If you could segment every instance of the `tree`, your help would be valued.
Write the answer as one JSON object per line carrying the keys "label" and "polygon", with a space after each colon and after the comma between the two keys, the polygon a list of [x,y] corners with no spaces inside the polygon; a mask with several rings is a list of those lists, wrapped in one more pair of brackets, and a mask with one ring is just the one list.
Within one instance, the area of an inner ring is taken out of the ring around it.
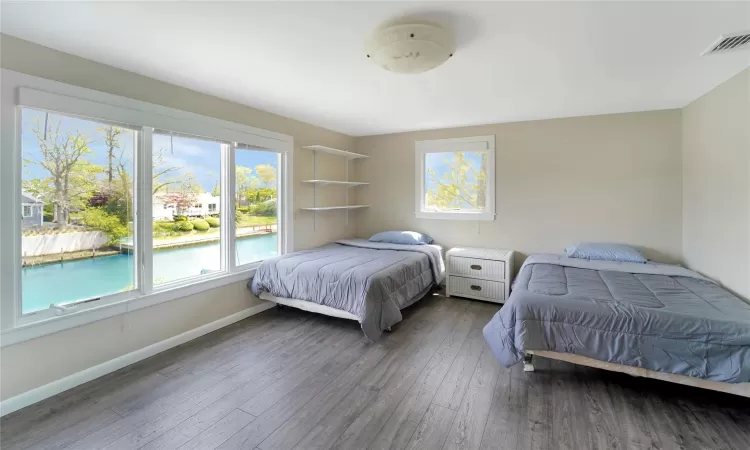
{"label": "tree", "polygon": [[247,199],[247,192],[251,189],[258,183],[257,178],[253,176],[252,169],[244,166],[236,166],[235,173],[235,191],[236,201],[239,206],[241,203],[242,199]]}
{"label": "tree", "polygon": [[271,187],[276,185],[277,175],[276,167],[275,169],[272,165],[263,164],[255,167],[255,172],[260,180],[264,187]]}
{"label": "tree", "polygon": [[115,150],[120,148],[119,137],[123,131],[121,128],[113,126],[106,126],[97,129],[104,134],[104,141],[107,148],[107,158],[108,162],[107,171],[107,180],[110,185],[113,182]]}
{"label": "tree", "polygon": [[164,194],[163,199],[165,205],[174,205],[176,215],[186,215],[188,209],[193,206],[196,200],[196,196],[190,192],[173,192]]}
{"label": "tree", "polygon": [[214,186],[211,191],[211,195],[215,197],[219,197],[220,195],[221,190],[220,183],[220,175],[214,171],[207,171],[206,174],[212,177],[215,181]]}
{"label": "tree", "polygon": [[195,182],[195,176],[191,173],[187,173],[182,181],[176,182],[174,184],[176,191],[165,193],[162,198],[165,205],[173,205],[175,208],[175,215],[186,215],[188,209],[194,205],[197,199],[197,194],[202,193],[202,187],[199,183]]}
{"label": "tree", "polygon": [[487,157],[486,153],[478,153],[456,152],[444,160],[446,168],[440,176],[435,169],[428,169],[428,175],[429,181],[432,186],[427,192],[427,204],[443,210],[454,209],[484,209],[486,202],[486,185]]}
{"label": "tree", "polygon": [[86,191],[90,192],[91,174],[95,167],[81,158],[85,155],[92,153],[89,147],[90,142],[84,133],[70,131],[62,132],[60,120],[55,127],[52,123],[47,124],[47,129],[41,129],[38,122],[33,129],[42,159],[38,160],[27,156],[24,160],[25,164],[36,164],[48,171],[51,176],[45,181],[53,187],[52,198],[54,205],[54,216],[59,228],[67,227],[71,209],[80,206],[81,195]]}
{"label": "tree", "polygon": [[168,151],[164,148],[161,148],[153,154],[152,161],[153,170],[152,175],[152,194],[166,191],[168,186],[180,183],[180,179],[170,176],[183,169],[181,166],[170,166],[168,155],[164,154]]}
{"label": "tree", "polygon": [[261,203],[276,198],[277,192],[275,188],[260,187],[260,188],[249,189],[245,191],[245,197],[248,203]]}

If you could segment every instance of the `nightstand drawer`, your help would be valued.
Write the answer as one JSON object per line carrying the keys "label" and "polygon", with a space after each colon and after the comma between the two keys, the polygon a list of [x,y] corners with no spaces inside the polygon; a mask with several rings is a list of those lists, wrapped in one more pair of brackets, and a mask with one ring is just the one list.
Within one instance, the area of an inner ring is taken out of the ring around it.
{"label": "nightstand drawer", "polygon": [[490,301],[500,303],[505,302],[505,283],[501,282],[484,280],[479,279],[451,276],[448,285],[449,290],[448,295],[462,296]]}
{"label": "nightstand drawer", "polygon": [[501,261],[451,256],[448,262],[448,273],[452,275],[456,275],[494,280],[505,280],[505,262]]}

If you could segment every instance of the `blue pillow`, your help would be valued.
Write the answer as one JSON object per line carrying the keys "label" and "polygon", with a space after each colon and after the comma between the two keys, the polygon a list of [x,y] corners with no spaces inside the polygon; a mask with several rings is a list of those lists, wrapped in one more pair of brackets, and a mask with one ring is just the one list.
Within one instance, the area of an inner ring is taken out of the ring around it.
{"label": "blue pillow", "polygon": [[412,231],[388,231],[384,232],[378,233],[369,238],[369,241],[374,242],[384,242],[396,244],[413,245],[420,245],[429,244],[433,242],[432,238],[426,235]]}
{"label": "blue pillow", "polygon": [[623,244],[601,243],[581,243],[567,248],[565,250],[567,257],[595,260],[603,260],[625,262],[646,263],[647,259],[643,257],[639,251],[632,247]]}

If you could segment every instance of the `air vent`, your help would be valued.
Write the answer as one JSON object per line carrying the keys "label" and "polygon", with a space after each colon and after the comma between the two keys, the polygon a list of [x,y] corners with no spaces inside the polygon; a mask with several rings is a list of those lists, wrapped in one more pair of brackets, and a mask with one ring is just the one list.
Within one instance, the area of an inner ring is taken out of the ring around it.
{"label": "air vent", "polygon": [[720,36],[718,40],[713,43],[707,50],[702,53],[702,56],[734,50],[738,50],[750,48],[750,32],[743,32],[739,33],[734,33]]}

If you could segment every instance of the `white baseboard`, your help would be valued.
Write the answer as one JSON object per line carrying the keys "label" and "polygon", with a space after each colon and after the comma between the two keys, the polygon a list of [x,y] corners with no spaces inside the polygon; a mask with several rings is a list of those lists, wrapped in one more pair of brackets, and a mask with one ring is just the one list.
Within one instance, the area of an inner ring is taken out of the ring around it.
{"label": "white baseboard", "polygon": [[272,308],[274,304],[270,302],[260,304],[156,343],[81,371],[0,402],[0,417],[53,396],[87,382],[182,344],[246,318]]}

